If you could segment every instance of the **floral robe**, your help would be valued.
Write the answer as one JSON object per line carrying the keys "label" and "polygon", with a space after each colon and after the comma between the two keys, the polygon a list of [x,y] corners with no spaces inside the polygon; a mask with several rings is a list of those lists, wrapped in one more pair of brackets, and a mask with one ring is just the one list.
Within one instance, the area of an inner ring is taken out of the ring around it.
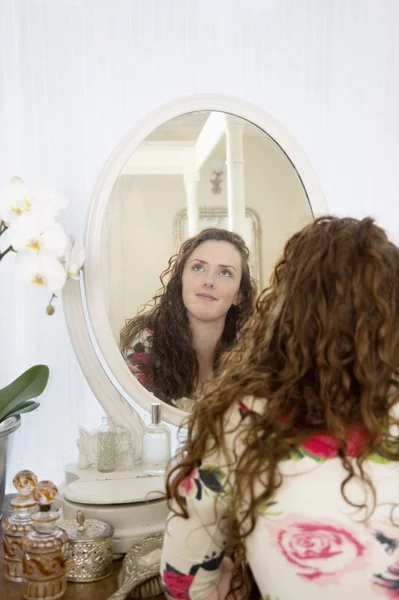
{"label": "floral robe", "polygon": [[[390,516],[395,503],[399,503],[399,463],[388,461],[378,453],[369,457],[363,467],[375,485],[377,496],[377,508],[365,523],[364,515],[343,499],[340,486],[347,474],[337,456],[337,443],[329,435],[319,435],[310,439],[280,464],[284,479],[273,500],[264,505],[259,512],[255,529],[246,541],[247,558],[263,600],[346,600],[399,599],[399,505],[393,512],[394,525]],[[202,599],[212,592],[220,576],[220,567],[227,541],[223,523],[228,513],[229,499],[234,492],[234,483],[225,458],[213,456],[195,469],[180,487],[189,515],[188,520],[170,515],[166,526],[161,568],[164,591],[170,596],[183,600]],[[238,432],[227,436],[228,446],[239,452],[241,434],[244,430],[248,411],[260,409],[263,401],[250,399],[239,403],[230,414],[229,422],[241,421]],[[348,453],[352,461],[361,449],[364,439],[361,431],[353,431],[348,440]],[[345,490],[352,503],[362,503],[366,496],[358,481],[351,481]]]}
{"label": "floral robe", "polygon": [[123,356],[130,370],[135,377],[148,391],[152,392],[154,388],[150,368],[151,337],[153,333],[150,329],[145,329],[133,342],[129,348],[122,351]]}
{"label": "floral robe", "polygon": [[[154,332],[147,328],[135,339],[129,348],[122,351],[122,354],[130,370],[135,377],[149,392],[154,393],[154,385],[151,373],[151,360],[150,356],[151,350],[151,337]],[[195,400],[191,398],[184,397],[171,400],[171,404],[182,411],[191,412],[194,406]]]}

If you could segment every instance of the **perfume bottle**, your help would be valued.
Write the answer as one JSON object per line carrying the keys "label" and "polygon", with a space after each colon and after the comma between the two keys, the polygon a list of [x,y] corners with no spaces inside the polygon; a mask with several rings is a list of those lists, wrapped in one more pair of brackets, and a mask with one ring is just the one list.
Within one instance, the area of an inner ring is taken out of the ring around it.
{"label": "perfume bottle", "polygon": [[142,467],[144,472],[151,475],[158,475],[164,473],[171,457],[171,436],[170,429],[165,424],[161,423],[161,405],[158,403],[152,403],[151,408],[151,423],[145,429],[143,435],[143,463]]}
{"label": "perfume bottle", "polygon": [[22,545],[23,553],[23,566],[22,595],[27,600],[55,600],[63,595],[66,590],[66,580],[65,541],[65,531],[61,536],[57,526],[59,516],[58,512],[51,511],[51,504],[58,493],[57,487],[50,481],[40,481],[34,488],[33,496],[39,506],[39,511],[33,514],[32,518],[34,530],[29,531]]}
{"label": "perfume bottle", "polygon": [[117,435],[111,418],[107,417],[102,417],[102,422],[97,432],[97,471],[106,473],[114,471],[116,468],[116,455]]}
{"label": "perfume bottle", "polygon": [[32,515],[37,509],[37,503],[33,496],[34,489],[37,482],[37,478],[35,474],[28,470],[24,470],[17,473],[13,479],[13,483],[19,495],[10,501],[12,512],[11,516],[5,521],[3,528],[4,572],[4,578],[10,581],[17,582],[21,582],[23,573],[22,562],[22,545],[27,533],[33,529],[32,520]]}

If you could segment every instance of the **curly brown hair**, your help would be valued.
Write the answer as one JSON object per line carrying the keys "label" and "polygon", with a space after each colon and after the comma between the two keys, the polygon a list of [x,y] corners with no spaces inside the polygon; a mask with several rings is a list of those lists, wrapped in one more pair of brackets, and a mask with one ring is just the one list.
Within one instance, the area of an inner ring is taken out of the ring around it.
{"label": "curly brown hair", "polygon": [[[176,514],[188,518],[184,502],[178,491],[180,483],[211,453],[220,452],[227,458],[226,436],[232,433],[232,426],[227,425],[229,413],[239,400],[249,396],[264,400],[260,412],[250,411],[242,423],[242,450],[230,466],[235,481],[230,510],[230,536],[236,568],[233,586],[243,584],[243,576],[238,564],[244,548],[244,540],[254,529],[258,508],[272,498],[283,482],[279,464],[314,433],[326,432],[337,439],[339,456],[347,474],[341,486],[343,497],[352,504],[345,493],[347,482],[358,476],[367,490],[371,491],[374,511],[376,499],[375,489],[363,466],[366,457],[377,449],[392,460],[399,461],[399,439],[389,433],[393,424],[398,425],[391,410],[399,398],[399,250],[370,218],[362,219],[321,217],[290,238],[275,269],[269,286],[258,298],[254,312],[242,330],[240,342],[222,358],[220,372],[211,391],[198,402],[188,421],[188,435],[175,467],[168,474],[167,497]],[[347,434],[350,427],[361,425],[366,430],[368,442],[354,463],[347,454]],[[260,481],[266,482],[260,491],[255,483]],[[367,509],[366,505],[356,505],[360,509]]]}
{"label": "curly brown hair", "polygon": [[182,244],[179,253],[169,259],[168,267],[162,272],[160,279],[162,286],[151,301],[139,309],[137,316],[127,321],[121,332],[120,341],[120,350],[129,349],[132,343],[145,328],[153,332],[150,339],[150,363],[148,367],[154,387],[151,391],[160,399],[168,403],[175,399],[193,396],[194,387],[198,374],[198,360],[192,344],[192,334],[182,296],[182,276],[185,263],[194,250],[202,243],[208,241],[221,241],[230,243],[237,249],[241,257],[242,273],[239,291],[240,297],[239,305],[232,305],[228,311],[222,336],[216,349],[214,360],[214,369],[217,368],[222,353],[233,346],[236,342],[238,333],[252,312],[256,293],[255,283],[250,274],[249,263],[249,251],[241,236],[233,232],[217,228],[206,228],[195,236],[188,239]]}

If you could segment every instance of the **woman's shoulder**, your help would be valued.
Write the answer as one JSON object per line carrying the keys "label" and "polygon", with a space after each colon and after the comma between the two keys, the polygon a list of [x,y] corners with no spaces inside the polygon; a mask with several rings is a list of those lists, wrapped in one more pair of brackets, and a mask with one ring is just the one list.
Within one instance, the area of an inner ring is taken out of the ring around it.
{"label": "woman's shoulder", "polygon": [[236,456],[244,450],[247,444],[246,440],[248,434],[253,428],[253,413],[261,414],[264,413],[266,400],[249,396],[245,396],[234,401],[226,411],[223,418],[223,424],[222,428],[225,445],[225,449],[228,454],[226,460],[235,462],[230,455],[230,451]]}
{"label": "woman's shoulder", "polygon": [[[290,452],[281,463],[281,469],[286,474],[291,474],[292,470],[301,471],[305,466],[306,471],[322,464],[338,465],[339,470],[342,466],[342,462],[338,455],[339,443],[332,435],[322,432],[311,436]],[[226,412],[224,422],[224,430],[226,438],[231,442],[227,445],[237,448],[242,443],[244,449],[246,445],[246,436],[253,430],[254,422],[254,415],[264,415],[267,407],[267,399],[251,396],[247,396],[235,401]],[[364,467],[375,475],[375,471],[380,472],[385,469],[399,471],[399,461],[395,461],[386,456],[383,452],[377,449],[367,457]],[[360,427],[351,429],[348,433],[348,460],[355,463],[367,442],[367,432]]]}

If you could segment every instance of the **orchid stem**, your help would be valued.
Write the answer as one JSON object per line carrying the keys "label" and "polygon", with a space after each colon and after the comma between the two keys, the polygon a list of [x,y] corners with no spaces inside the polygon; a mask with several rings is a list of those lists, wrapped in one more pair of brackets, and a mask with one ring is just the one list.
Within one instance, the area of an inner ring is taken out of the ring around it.
{"label": "orchid stem", "polygon": [[5,257],[8,252],[13,251],[13,250],[12,246],[9,246],[4,252],[0,253],[0,260],[1,260]]}
{"label": "orchid stem", "polygon": [[0,220],[0,236],[6,231],[8,227],[7,226],[4,222]]}

